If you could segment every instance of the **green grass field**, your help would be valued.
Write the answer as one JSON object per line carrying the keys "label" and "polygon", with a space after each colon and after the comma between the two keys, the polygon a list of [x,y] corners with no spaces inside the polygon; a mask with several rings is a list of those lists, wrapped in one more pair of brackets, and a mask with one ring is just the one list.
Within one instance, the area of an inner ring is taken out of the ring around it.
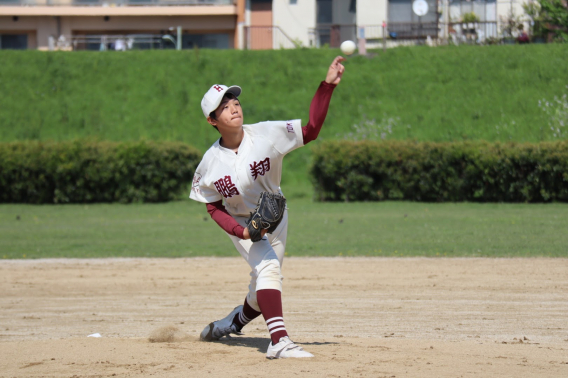
{"label": "green grass field", "polygon": [[[310,101],[330,62],[340,51],[332,49],[304,49],[267,51],[207,50],[106,52],[80,52],[0,51],[0,142],[19,140],[66,140],[80,138],[120,141],[147,139],[154,140],[174,140],[189,143],[204,152],[220,135],[204,121],[199,102],[212,83],[238,84],[243,87],[242,101],[246,123],[268,120],[299,118],[307,120]],[[354,56],[347,59],[345,77],[334,95],[320,139],[339,139],[354,131],[354,126],[370,122],[372,128],[384,130],[388,139],[411,139],[421,141],[449,141],[479,139],[491,141],[535,141],[555,139],[548,125],[549,116],[538,106],[538,100],[549,100],[568,92],[568,70],[564,69],[568,60],[568,44],[536,44],[524,46],[460,46],[399,48],[373,52],[371,57]],[[283,180],[291,189],[286,192],[290,198],[310,198],[312,193],[307,171],[311,156],[310,148],[298,150],[286,158]]]}
{"label": "green grass field", "polygon": [[[537,256],[568,257],[568,204],[493,204],[451,203],[441,204],[398,202],[360,203],[314,203],[308,200],[293,200],[289,202],[290,214],[289,239],[286,253],[290,256],[419,256],[442,257],[447,256],[532,257]],[[163,257],[238,256],[230,240],[209,217],[203,205],[187,199],[163,204],[38,205],[0,205],[0,257],[12,259],[60,257]]]}
{"label": "green grass field", "polygon": [[[202,149],[207,148],[218,135],[206,124],[199,105],[204,92],[214,83],[240,84],[243,88],[242,100],[247,123],[273,119],[307,118],[309,103],[318,84],[325,76],[328,64],[339,51],[327,49],[309,50],[252,51],[134,51],[125,53],[1,51],[0,84],[0,141],[31,139],[70,139],[80,137],[95,137],[107,140],[137,140],[141,138],[184,141]],[[568,71],[563,68],[568,60],[568,46],[559,44],[520,46],[463,46],[399,48],[380,51],[370,58],[355,56],[346,61],[347,73],[333,100],[323,137],[334,138],[366,119],[400,118],[393,127],[392,138],[441,141],[469,139],[535,141],[552,138],[547,131],[540,128],[547,121],[544,112],[538,108],[538,101],[566,93]]]}
{"label": "green grass field", "polygon": [[[76,52],[0,51],[0,142],[20,140],[66,140],[80,138],[120,141],[147,139],[183,141],[205,151],[219,136],[205,121],[199,105],[203,94],[213,83],[237,84],[243,87],[242,101],[246,123],[279,119],[301,118],[307,120],[310,100],[338,49],[269,51],[134,51],[122,53]],[[463,46],[399,48],[373,52],[373,57],[350,57],[345,64],[347,71],[334,96],[320,139],[340,139],[367,121],[380,132],[390,128],[386,138],[425,141],[450,141],[473,140],[533,142],[556,139],[548,127],[549,116],[539,108],[538,102],[568,93],[568,44],[517,46]],[[310,148],[302,148],[285,158],[282,187],[290,202],[291,220],[288,254],[296,256],[568,256],[568,204],[434,204],[399,202],[363,203],[311,203],[313,192],[307,172],[311,156]],[[32,206],[28,205],[0,205],[0,258],[152,256],[233,256],[237,253],[217,225],[211,221],[203,206],[186,199],[165,204]]]}
{"label": "green grass field", "polygon": [[[81,137],[94,137],[106,140],[137,140],[141,138],[184,141],[202,150],[210,146],[218,134],[205,121],[200,108],[201,97],[213,83],[240,84],[243,88],[242,101],[246,122],[298,118],[307,119],[310,101],[319,82],[324,79],[329,63],[340,51],[332,49],[307,49],[301,50],[251,51],[224,50],[136,51],[121,53],[78,52],[0,51],[0,141],[31,139],[65,140]],[[376,52],[372,57],[353,56],[347,60],[344,80],[334,95],[322,138],[336,138],[367,119],[379,122],[392,117],[396,118],[390,138],[441,141],[470,139],[532,141],[552,139],[546,128],[546,116],[538,106],[538,100],[552,98],[567,92],[568,70],[564,69],[568,58],[568,44],[537,44],[522,46],[460,46],[399,48]]]}

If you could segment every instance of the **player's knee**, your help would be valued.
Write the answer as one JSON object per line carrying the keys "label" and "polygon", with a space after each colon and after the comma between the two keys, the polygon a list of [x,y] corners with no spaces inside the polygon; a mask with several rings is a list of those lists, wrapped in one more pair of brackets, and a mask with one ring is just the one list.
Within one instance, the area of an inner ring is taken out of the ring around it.
{"label": "player's knee", "polygon": [[247,301],[248,305],[256,311],[259,312],[261,312],[260,308],[258,304],[256,293],[256,290],[249,290],[249,292],[247,296]]}
{"label": "player's knee", "polygon": [[255,268],[257,274],[256,283],[256,291],[261,290],[267,289],[271,289],[282,290],[282,278],[280,264],[277,259],[272,259],[270,260],[265,260]]}

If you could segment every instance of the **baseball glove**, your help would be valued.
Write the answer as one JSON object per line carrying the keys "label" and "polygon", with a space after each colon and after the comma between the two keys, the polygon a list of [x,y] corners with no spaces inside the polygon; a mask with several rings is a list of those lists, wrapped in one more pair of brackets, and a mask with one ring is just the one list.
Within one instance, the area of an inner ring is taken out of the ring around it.
{"label": "baseball glove", "polygon": [[272,233],[277,228],[281,221],[286,207],[286,200],[284,196],[278,193],[262,192],[259,199],[257,206],[246,222],[250,237],[253,242],[256,242],[262,239],[261,231],[266,228],[268,233]]}

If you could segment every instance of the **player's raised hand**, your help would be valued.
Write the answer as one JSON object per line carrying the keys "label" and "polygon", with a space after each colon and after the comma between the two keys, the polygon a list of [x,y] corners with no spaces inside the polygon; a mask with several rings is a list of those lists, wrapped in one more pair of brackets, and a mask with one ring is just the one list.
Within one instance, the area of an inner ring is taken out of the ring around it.
{"label": "player's raised hand", "polygon": [[347,60],[341,56],[337,56],[333,61],[330,66],[325,80],[328,84],[333,84],[338,85],[341,80],[342,76],[344,72],[345,68],[341,63],[342,61]]}

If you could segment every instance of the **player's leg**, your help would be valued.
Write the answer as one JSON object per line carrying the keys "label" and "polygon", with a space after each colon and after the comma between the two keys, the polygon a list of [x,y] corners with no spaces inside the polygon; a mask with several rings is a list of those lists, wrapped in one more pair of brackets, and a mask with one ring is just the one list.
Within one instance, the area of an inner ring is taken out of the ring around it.
{"label": "player's leg", "polygon": [[[246,314],[244,305],[242,309],[242,313],[235,317],[235,322],[240,329],[245,326],[248,322],[261,314],[261,308],[258,299],[258,290],[263,289],[275,291],[279,296],[282,288],[282,277],[280,267],[281,266],[279,257],[266,236],[261,241],[253,243],[249,240],[244,240],[236,238],[232,238],[237,249],[245,259],[251,268],[249,290],[245,300],[248,310]],[[283,250],[281,255],[283,256]]]}
{"label": "player's leg", "polygon": [[257,293],[258,287],[274,289],[275,294],[280,294],[282,277],[280,273],[280,262],[268,239],[265,237],[261,241],[254,243],[249,240],[243,240],[236,237],[230,236],[239,252],[249,264],[252,269],[249,287],[249,292],[245,300],[245,304],[237,307],[223,319],[215,321],[206,326],[201,333],[200,338],[205,341],[214,341],[233,333],[238,335],[243,327],[261,314],[261,309],[258,302]]}
{"label": "player's leg", "polygon": [[[232,334],[240,334],[243,327],[261,314],[257,301],[256,294],[256,285],[257,273],[253,270],[251,273],[251,279],[249,287],[249,292],[242,305],[236,307],[224,318],[210,323],[204,328],[200,335],[200,339],[204,341],[215,341],[225,336]],[[250,264],[249,259],[249,253],[254,244],[249,240],[243,240],[234,236],[229,235],[235,246],[238,251],[246,261]],[[244,219],[237,219],[240,223],[244,223]],[[267,239],[261,242],[267,243]]]}
{"label": "player's leg", "polygon": [[206,326],[203,330],[200,335],[200,339],[203,341],[214,341],[218,340],[224,336],[228,336],[230,334],[240,334],[240,332],[234,324],[234,319],[236,315],[240,312],[243,306],[241,305],[234,308],[225,318],[212,322]]}
{"label": "player's leg", "polygon": [[236,333],[246,324],[243,320],[251,320],[262,312],[271,336],[271,341],[267,353],[267,358],[308,357],[314,356],[292,342],[289,338],[284,324],[281,298],[282,284],[281,266],[284,258],[287,233],[287,211],[281,223],[273,234],[269,234],[259,242],[254,243],[249,240],[243,240],[236,237],[230,236],[236,248],[252,269],[249,291],[244,304],[249,306],[248,313],[246,306],[239,306],[223,320],[212,323],[202,332],[202,336],[210,332],[214,335]]}
{"label": "player's leg", "polygon": [[[236,313],[233,319],[233,323],[239,332],[249,323],[256,318],[261,315],[260,309],[257,304],[256,295],[251,298],[248,294],[242,306],[240,306],[240,312]],[[249,293],[250,291],[250,285],[255,285],[256,278],[253,277],[249,286]],[[255,307],[254,307],[249,303],[253,303]]]}
{"label": "player's leg", "polygon": [[247,260],[252,269],[252,277],[247,298],[252,303],[255,299],[258,307],[261,311],[272,339],[267,351],[267,358],[290,358],[313,357],[313,355],[305,351],[288,337],[284,321],[282,305],[282,280],[281,267],[284,259],[287,235],[287,226],[288,216],[287,211],[280,225],[272,234],[268,234],[266,240],[252,244],[247,255]]}
{"label": "player's leg", "polygon": [[[232,334],[242,335],[241,330],[245,326],[261,314],[261,312],[252,307],[249,303],[250,300],[247,295],[243,304],[236,307],[224,318],[211,323],[205,327],[200,336],[201,340],[206,341],[216,341],[223,337]],[[256,296],[253,301],[256,303]]]}
{"label": "player's leg", "polygon": [[267,234],[267,238],[274,253],[278,261],[278,265],[273,273],[274,282],[270,283],[257,283],[255,288],[256,290],[256,297],[258,305],[265,320],[271,337],[272,344],[277,344],[282,337],[287,337],[288,335],[284,324],[282,304],[282,278],[281,269],[285,253],[286,240],[287,236],[287,212],[285,212],[283,220],[277,229],[271,234]]}
{"label": "player's leg", "polygon": [[[258,304],[256,292],[257,278],[258,274],[254,267],[262,261],[263,257],[266,257],[266,253],[271,252],[265,247],[266,250],[259,253],[253,251],[253,257],[250,256],[250,250],[254,243],[249,240],[243,240],[235,237],[231,237],[237,249],[244,259],[248,262],[252,269],[250,274],[251,278],[249,286],[249,291],[246,297],[240,313],[236,314],[234,321],[239,331],[246,325],[262,313]],[[284,256],[287,232],[287,212],[285,212],[283,220],[277,229],[271,234],[267,234],[266,237],[272,247],[281,267]]]}
{"label": "player's leg", "polygon": [[[200,339],[204,341],[216,341],[223,337],[232,334],[240,334],[243,327],[261,314],[256,297],[256,285],[257,273],[253,270],[251,273],[251,279],[249,287],[249,292],[244,301],[244,304],[236,307],[224,318],[210,323],[201,331]],[[235,246],[238,251],[247,262],[249,262],[249,253],[253,243],[249,240],[243,240],[234,236],[229,235]],[[241,222],[239,223],[244,223],[244,218],[236,220]],[[264,239],[262,243],[268,243]]]}

